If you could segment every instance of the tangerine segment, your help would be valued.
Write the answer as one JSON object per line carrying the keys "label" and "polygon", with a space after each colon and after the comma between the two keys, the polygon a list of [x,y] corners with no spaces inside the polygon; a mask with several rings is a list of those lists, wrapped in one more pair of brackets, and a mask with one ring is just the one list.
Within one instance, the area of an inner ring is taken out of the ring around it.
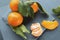
{"label": "tangerine segment", "polygon": [[58,21],[54,20],[56,21],[49,21],[43,20],[41,24],[43,24],[41,25],[47,29],[52,30],[56,28],[56,26],[57,28],[59,24]]}
{"label": "tangerine segment", "polygon": [[17,26],[22,24],[23,20],[23,18],[21,14],[17,12],[11,12],[8,16],[8,21],[9,25],[16,27]]}
{"label": "tangerine segment", "polygon": [[38,37],[42,35],[43,31],[39,29],[39,30],[35,32],[33,31],[32,30],[32,35],[36,37]]}

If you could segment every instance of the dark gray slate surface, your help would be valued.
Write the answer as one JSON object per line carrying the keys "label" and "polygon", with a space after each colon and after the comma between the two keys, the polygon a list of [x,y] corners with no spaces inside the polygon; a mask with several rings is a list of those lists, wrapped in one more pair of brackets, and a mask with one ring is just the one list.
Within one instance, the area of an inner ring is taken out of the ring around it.
{"label": "dark gray slate surface", "polygon": [[[1,20],[2,15],[4,16],[5,15],[8,14],[8,12],[10,12],[9,6],[8,3],[9,3],[9,0],[6,0],[6,2],[4,0],[0,0],[0,29],[1,29],[3,36],[4,40],[23,40],[23,39],[21,39],[21,37],[20,36],[18,36],[14,32],[12,32],[11,28],[9,27]],[[40,0],[40,3],[46,10],[48,13],[50,13],[51,15],[53,15],[54,18],[56,18],[56,20],[58,20],[60,24],[60,21],[59,21],[60,19],[57,19],[55,15],[54,16],[51,10],[53,8],[57,7],[58,5],[60,5],[60,0]],[[46,30],[43,34],[38,40],[60,40],[60,27],[57,28],[56,30],[52,31]],[[7,3],[5,4],[5,3]],[[1,5],[3,5],[1,6]],[[5,5],[6,5],[6,6]]]}

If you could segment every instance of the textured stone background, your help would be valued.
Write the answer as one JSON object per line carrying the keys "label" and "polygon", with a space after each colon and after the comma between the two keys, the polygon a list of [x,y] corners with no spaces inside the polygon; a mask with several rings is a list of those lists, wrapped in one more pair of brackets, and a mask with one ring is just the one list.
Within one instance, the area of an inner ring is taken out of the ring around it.
{"label": "textured stone background", "polygon": [[[14,32],[11,32],[13,31],[9,28],[11,27],[9,27],[1,20],[2,16],[6,15],[6,13],[7,15],[9,11],[10,13],[9,5],[8,5],[10,0],[0,0],[0,29],[4,40],[24,40],[20,38],[22,37],[17,36]],[[45,8],[47,12],[53,16],[53,17],[57,19],[55,20],[58,20],[60,24],[60,20],[60,19],[57,18],[56,17],[54,14],[53,15],[52,8],[54,8],[60,5],[60,0],[40,0],[40,4],[44,7],[42,8]],[[41,37],[40,37],[36,40],[60,40],[60,25],[59,26],[56,30],[52,31],[46,30]],[[37,1],[38,1],[39,0],[37,0]],[[29,40],[30,40],[30,39],[29,38]]]}

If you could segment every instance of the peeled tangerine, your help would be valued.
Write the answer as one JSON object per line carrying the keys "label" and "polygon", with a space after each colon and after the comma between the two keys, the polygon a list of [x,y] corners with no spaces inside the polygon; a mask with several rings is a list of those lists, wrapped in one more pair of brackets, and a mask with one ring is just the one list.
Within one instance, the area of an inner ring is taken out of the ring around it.
{"label": "peeled tangerine", "polygon": [[58,21],[54,20],[56,21],[51,21],[43,20],[41,24],[43,24],[41,25],[47,29],[52,30],[58,27],[59,24]]}
{"label": "peeled tangerine", "polygon": [[41,27],[40,23],[33,23],[31,26],[32,35],[36,37],[40,37],[38,36],[42,35],[43,31]]}

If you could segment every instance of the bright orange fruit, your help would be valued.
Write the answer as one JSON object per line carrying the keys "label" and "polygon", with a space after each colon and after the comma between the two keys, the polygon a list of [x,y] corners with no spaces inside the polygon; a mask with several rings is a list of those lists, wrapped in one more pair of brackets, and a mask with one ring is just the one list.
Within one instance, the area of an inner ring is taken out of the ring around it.
{"label": "bright orange fruit", "polygon": [[56,21],[49,21],[43,20],[41,24],[43,24],[41,25],[47,29],[52,30],[56,28],[56,26],[57,28],[59,24],[58,21],[54,20]]}
{"label": "bright orange fruit", "polygon": [[31,6],[34,11],[35,14],[37,12],[39,8],[37,3],[36,2],[31,5]]}
{"label": "bright orange fruit", "polygon": [[18,11],[18,8],[19,0],[11,0],[10,3],[10,7],[12,11]]}
{"label": "bright orange fruit", "polygon": [[9,25],[13,26],[14,27],[15,27],[22,24],[23,20],[23,18],[21,14],[17,12],[11,12],[8,16],[8,21]]}

